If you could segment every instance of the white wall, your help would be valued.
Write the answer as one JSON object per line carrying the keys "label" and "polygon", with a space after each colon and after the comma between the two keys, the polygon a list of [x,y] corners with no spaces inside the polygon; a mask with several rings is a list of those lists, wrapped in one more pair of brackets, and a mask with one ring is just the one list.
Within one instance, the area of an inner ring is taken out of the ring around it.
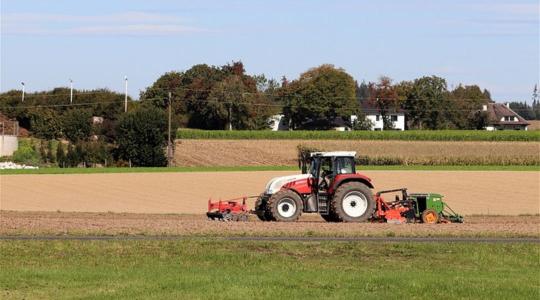
{"label": "white wall", "polygon": [[[383,130],[383,121],[382,116],[379,115],[379,121],[375,120],[377,119],[377,115],[366,115],[366,119],[369,119],[374,125],[371,130]],[[400,130],[405,130],[405,117],[403,113],[397,115],[397,121],[393,122],[394,126],[395,129]]]}
{"label": "white wall", "polygon": [[11,156],[18,148],[18,140],[17,136],[9,135],[0,135],[0,156]]}

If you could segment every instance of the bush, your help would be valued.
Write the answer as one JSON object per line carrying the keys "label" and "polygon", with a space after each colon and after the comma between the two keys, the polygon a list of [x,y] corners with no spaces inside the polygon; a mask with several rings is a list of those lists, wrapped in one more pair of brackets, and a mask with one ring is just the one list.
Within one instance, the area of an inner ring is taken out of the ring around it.
{"label": "bush", "polygon": [[62,124],[63,132],[66,138],[70,141],[74,143],[79,141],[83,141],[88,139],[90,135],[92,130],[91,119],[91,113],[88,111],[77,109],[73,109],[65,113],[62,118]]}
{"label": "bush", "polygon": [[118,146],[117,151],[118,159],[130,161],[133,166],[167,166],[167,161],[165,154],[164,147],[166,144],[166,127],[167,129],[166,117],[163,111],[155,108],[141,108],[137,110],[124,115],[120,119],[116,129]]}
{"label": "bush", "polygon": [[31,140],[21,140],[19,143],[18,150],[13,153],[13,162],[17,163],[29,165],[38,165],[40,161],[40,155],[35,146]]}
{"label": "bush", "polygon": [[59,142],[56,151],[56,160],[58,164],[58,166],[62,168],[67,166],[66,161],[66,156],[63,144],[62,142]]}

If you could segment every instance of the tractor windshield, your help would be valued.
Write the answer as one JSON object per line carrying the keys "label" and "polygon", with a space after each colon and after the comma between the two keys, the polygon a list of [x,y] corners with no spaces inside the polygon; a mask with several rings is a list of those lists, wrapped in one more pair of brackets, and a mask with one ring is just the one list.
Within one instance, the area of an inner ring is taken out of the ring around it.
{"label": "tractor windshield", "polygon": [[337,174],[351,174],[355,173],[354,164],[354,159],[351,157],[337,157],[335,161]]}

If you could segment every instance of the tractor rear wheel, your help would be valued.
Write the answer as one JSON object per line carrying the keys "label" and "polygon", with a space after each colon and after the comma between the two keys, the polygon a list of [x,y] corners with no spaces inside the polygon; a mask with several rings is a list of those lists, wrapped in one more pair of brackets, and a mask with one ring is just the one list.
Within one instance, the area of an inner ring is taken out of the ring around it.
{"label": "tractor rear wheel", "polygon": [[298,220],[302,212],[303,208],[303,204],[301,199],[299,195],[295,192],[291,190],[281,190],[270,197],[267,204],[267,208],[271,215],[273,220],[283,222],[292,222]]}
{"label": "tractor rear wheel", "polygon": [[435,210],[431,209],[427,209],[422,213],[421,218],[423,223],[432,224],[434,224],[438,223],[440,218],[438,213]]}
{"label": "tractor rear wheel", "polygon": [[349,182],[343,184],[337,189],[331,202],[330,211],[335,213],[338,220],[336,221],[349,222],[364,222],[372,217],[375,207],[375,203],[372,192],[365,184],[358,182]]}

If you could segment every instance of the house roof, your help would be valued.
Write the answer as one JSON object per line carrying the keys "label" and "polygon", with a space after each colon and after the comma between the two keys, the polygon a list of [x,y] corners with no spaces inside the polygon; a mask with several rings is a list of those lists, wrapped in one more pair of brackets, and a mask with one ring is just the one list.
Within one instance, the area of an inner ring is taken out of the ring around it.
{"label": "house roof", "polygon": [[[514,111],[505,104],[501,103],[487,103],[487,111],[489,119],[489,123],[492,125],[531,125],[527,121]],[[500,121],[505,117],[516,117],[518,121]]]}
{"label": "house roof", "polygon": [[[360,101],[361,110],[366,114],[380,114],[380,109],[373,102],[368,100],[363,100],[365,101]],[[387,113],[404,113],[405,111],[399,107],[390,107]]]}

